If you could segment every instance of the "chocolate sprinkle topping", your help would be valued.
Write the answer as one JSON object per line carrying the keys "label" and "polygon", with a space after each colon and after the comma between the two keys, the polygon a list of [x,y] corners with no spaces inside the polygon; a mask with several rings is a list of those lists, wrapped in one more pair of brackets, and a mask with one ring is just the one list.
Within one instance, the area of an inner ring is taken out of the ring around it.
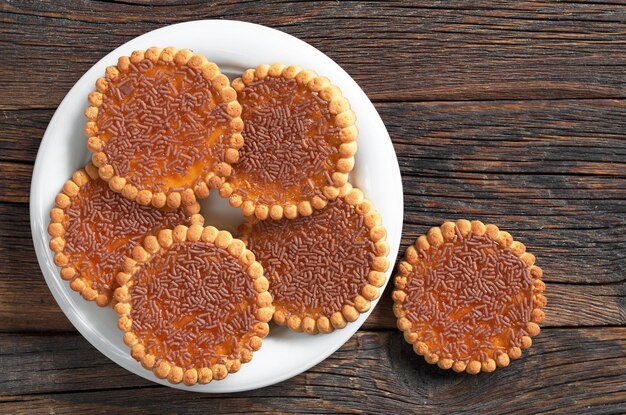
{"label": "chocolate sprinkle topping", "polygon": [[240,346],[254,334],[253,327],[258,321],[256,317],[257,305],[257,294],[253,288],[253,282],[237,259],[224,250],[203,242],[174,243],[168,250],[161,250],[154,255],[135,273],[130,291],[131,295],[131,307],[132,329],[146,348],[146,352],[155,355],[157,365],[163,359],[185,369],[211,366],[218,363],[225,363],[225,359],[239,358]]}
{"label": "chocolate sprinkle topping", "polygon": [[432,352],[444,358],[467,362],[471,360],[485,361],[507,351],[511,347],[519,347],[532,311],[532,278],[525,264],[508,249],[487,237],[473,234],[463,237],[458,230],[454,239],[437,248],[432,246],[428,251],[419,250],[419,262],[408,277],[405,291],[407,295],[404,305],[406,317],[413,325],[413,331],[420,334],[420,340],[425,342]]}
{"label": "chocolate sprinkle topping", "polygon": [[145,234],[155,232],[160,229],[172,227],[181,223],[188,223],[188,218],[182,211],[166,212],[150,207],[145,207],[131,201],[112,191],[104,181],[98,179],[89,182],[80,188],[78,195],[72,198],[71,205],[65,209],[65,224],[66,230],[65,236],[66,245],[64,250],[69,258],[69,263],[75,267],[77,272],[75,278],[82,277],[91,282],[91,287],[99,292],[111,295],[115,276],[125,257],[130,255],[134,246],[142,242]]}
{"label": "chocolate sprinkle topping", "polygon": [[270,279],[270,291],[274,298],[274,304],[277,308],[284,307],[287,311],[301,316],[308,315],[316,318],[322,315],[329,317],[335,312],[340,311],[343,304],[354,305],[352,301],[366,283],[372,259],[376,256],[375,245],[369,237],[369,231],[363,222],[363,218],[347,203],[340,198],[328,203],[326,208],[316,211],[310,216],[289,220],[256,222],[249,235],[249,245],[264,268],[266,277]]}
{"label": "chocolate sprinkle topping", "polygon": [[155,64],[146,58],[137,65],[130,64],[129,73],[121,73],[115,80],[108,80],[109,86],[96,120],[99,136],[105,143],[103,150],[117,175],[128,178],[130,183],[155,192],[168,190],[171,185],[167,178],[188,186],[193,185],[212,168],[224,159],[224,151],[228,143],[228,131],[231,118],[226,112],[224,103],[218,103],[218,95],[210,81],[203,78],[201,71],[186,66],[180,67],[173,63],[159,61]]}
{"label": "chocolate sprinkle topping", "polygon": [[327,102],[304,86],[299,86],[296,81],[282,78],[267,77],[247,85],[238,98],[243,110],[244,129],[243,134],[245,142],[240,152],[240,160],[234,170],[235,193],[246,199],[251,199],[264,204],[271,204],[276,201],[285,202],[295,202],[321,194],[321,188],[332,183],[329,172],[333,171],[339,157],[338,148],[341,143],[339,136],[339,128],[334,125],[333,116],[329,111]]}

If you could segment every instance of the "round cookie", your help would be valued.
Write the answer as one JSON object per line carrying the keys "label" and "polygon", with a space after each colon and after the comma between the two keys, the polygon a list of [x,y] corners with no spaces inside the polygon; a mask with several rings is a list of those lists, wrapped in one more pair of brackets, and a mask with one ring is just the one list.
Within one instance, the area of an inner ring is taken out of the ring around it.
{"label": "round cookie", "polygon": [[264,65],[245,71],[241,78],[235,79],[232,84],[242,108],[244,146],[240,149],[240,158],[231,175],[220,189],[221,196],[228,198],[232,207],[241,207],[244,215],[264,219],[269,217],[275,220],[310,215],[313,209],[321,209],[327,201],[336,197],[339,188],[347,182],[349,173],[353,168],[357,134],[354,113],[338,87],[331,84],[329,80],[310,70],[304,70],[296,66],[275,65]]}
{"label": "round cookie", "polygon": [[479,221],[458,220],[432,228],[407,249],[405,258],[398,267],[393,298],[398,327],[418,355],[422,355],[428,363],[437,364],[440,368],[475,374],[481,371],[489,372],[508,365],[511,359],[519,359],[523,350],[532,346],[532,337],[540,333],[539,325],[546,317],[541,309],[546,304],[541,268],[534,265],[535,257],[527,252],[523,244],[514,240],[508,232],[500,231],[496,225],[485,225]]}
{"label": "round cookie", "polygon": [[238,149],[243,146],[241,108],[226,76],[220,73],[219,67],[202,56],[185,49],[152,47],[144,51],[134,51],[130,57],[121,56],[116,66],[108,66],[104,77],[97,80],[96,90],[89,95],[90,106],[85,111],[87,121],[85,129],[93,164],[98,167],[99,177],[110,183],[111,189],[143,205],[152,205],[158,208],[177,208],[181,205],[191,205],[199,198],[208,197],[210,187],[219,187],[224,177],[231,173],[231,164],[238,160]]}
{"label": "round cookie", "polygon": [[125,257],[130,254],[133,248],[142,241],[145,235],[163,228],[175,226],[182,223],[189,224],[197,223],[202,225],[204,218],[197,213],[201,207],[196,203],[181,209],[167,211],[137,204],[112,191],[106,183],[98,178],[97,170],[90,162],[86,167],[75,172],[70,180],[64,184],[62,192],[57,195],[54,208],[50,211],[50,223],[48,229],[51,238],[49,246],[55,252],[54,261],[57,266],[61,267],[60,274],[63,279],[70,281],[70,287],[81,294],[87,300],[95,300],[99,306],[105,306],[110,302],[115,286],[115,277]]}
{"label": "round cookie", "polygon": [[386,231],[381,222],[381,218],[370,201],[366,200],[360,190],[354,189],[348,184],[341,188],[339,197],[329,202],[323,209],[314,211],[310,216],[274,221],[254,220],[243,225],[243,238],[265,269],[265,274],[269,280],[275,308],[274,321],[280,325],[287,325],[292,330],[315,334],[319,332],[328,333],[344,327],[369,309],[372,301],[379,296],[379,288],[384,285],[389,264],[388,258],[389,246],[386,240]]}
{"label": "round cookie", "polygon": [[230,233],[210,227],[180,225],[172,229],[162,230],[155,236],[146,237],[142,246],[137,246],[125,261],[117,279],[120,286],[115,292],[116,305],[114,310],[119,314],[118,327],[125,332],[124,341],[131,349],[131,355],[159,378],[167,378],[169,382],[190,385],[224,379],[228,374],[237,372],[242,364],[251,361],[254,352],[262,346],[262,338],[268,334],[273,311],[271,295],[267,291],[268,281],[263,275],[263,269],[241,240],[234,239]]}

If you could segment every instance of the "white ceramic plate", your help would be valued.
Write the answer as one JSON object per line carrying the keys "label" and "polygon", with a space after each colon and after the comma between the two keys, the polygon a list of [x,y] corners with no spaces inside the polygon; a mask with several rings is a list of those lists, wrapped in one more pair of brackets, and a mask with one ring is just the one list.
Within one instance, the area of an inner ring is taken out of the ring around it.
{"label": "white ceramic plate", "polygon": [[[234,21],[205,20],[177,24],[150,32],[132,40],[110,53],[91,68],[73,87],[62,102],[50,122],[39,149],[33,173],[30,200],[31,229],[39,264],[55,300],[78,331],[103,354],[124,368],[154,382],[181,389],[199,392],[235,392],[259,388],[280,382],[303,372],[323,360],[344,344],[358,329],[370,314],[365,314],[342,330],[314,336],[294,333],[285,328],[273,326],[260,351],[238,373],[228,376],[225,380],[197,386],[174,385],[157,378],[130,357],[128,348],[122,343],[122,335],[116,326],[116,316],[112,309],[100,308],[93,303],[85,301],[60,278],[48,245],[47,227],[55,196],[75,170],[83,166],[89,158],[83,131],[85,120],[83,113],[87,105],[87,96],[94,88],[96,79],[104,74],[105,66],[116,64],[119,56],[152,46],[173,46],[191,49],[206,56],[220,66],[223,72],[232,78],[259,64],[281,62],[312,69],[330,78],[350,101],[358,119],[359,136],[355,170],[351,179],[375,204],[383,218],[391,248],[390,261],[394,264],[400,243],[403,215],[403,195],[399,167],[391,141],[383,123],[371,102],[352,78],[338,65],[320,51],[300,40],[282,32],[258,25]],[[202,205],[208,224],[232,231],[241,219],[240,211],[231,208],[214,193]]]}

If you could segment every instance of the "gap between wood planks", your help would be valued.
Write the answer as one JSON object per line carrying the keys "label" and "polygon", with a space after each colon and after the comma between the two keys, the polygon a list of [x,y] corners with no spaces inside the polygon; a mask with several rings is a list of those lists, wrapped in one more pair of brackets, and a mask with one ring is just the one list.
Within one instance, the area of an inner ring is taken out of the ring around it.
{"label": "gap between wood planks", "polygon": [[[574,97],[531,98],[508,98],[504,97],[500,98],[474,98],[449,100],[435,99],[413,99],[399,100],[380,98],[369,98],[373,105],[382,104],[458,104],[462,103],[466,104],[475,103],[491,103],[495,104],[500,103],[531,102],[547,102],[572,101],[595,102],[621,100],[626,99],[626,95],[616,95],[614,96]],[[51,116],[58,108],[58,106],[49,106],[45,105],[34,107],[35,106],[21,107],[1,108],[0,113],[39,111],[49,111]],[[85,106],[89,105],[86,100]]]}

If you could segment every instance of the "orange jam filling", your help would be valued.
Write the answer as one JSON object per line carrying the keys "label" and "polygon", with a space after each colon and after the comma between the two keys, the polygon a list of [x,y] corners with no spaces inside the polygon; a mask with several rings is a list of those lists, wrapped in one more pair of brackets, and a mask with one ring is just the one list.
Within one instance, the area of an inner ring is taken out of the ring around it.
{"label": "orange jam filling", "polygon": [[418,263],[408,277],[405,291],[407,295],[404,305],[406,317],[412,324],[412,331],[418,333],[419,340],[425,342],[431,351],[440,357],[466,362],[471,360],[484,361],[506,351],[511,347],[520,347],[521,337],[527,335],[526,328],[532,309],[532,279],[526,265],[508,249],[487,237],[473,234],[463,237],[457,230],[457,234],[452,241],[448,241],[439,247],[431,246],[428,251],[420,250]]}
{"label": "orange jam filling", "polygon": [[150,258],[133,277],[133,284],[130,289],[132,330],[138,337],[148,353],[155,355],[157,364],[163,360],[185,369],[207,367],[217,364],[223,364],[226,360],[239,358],[241,349],[254,334],[254,325],[259,322],[256,317],[257,306],[257,294],[253,288],[253,282],[237,259],[224,250],[203,242],[192,242],[174,243],[168,250],[162,249]]}
{"label": "orange jam filling", "polygon": [[305,86],[298,85],[296,81],[279,78],[268,77],[248,85],[239,93],[238,98],[243,110],[242,115],[244,122],[244,145],[240,152],[240,159],[234,170],[234,176],[231,181],[235,189],[234,194],[240,195],[243,199],[265,204],[282,203],[295,203],[320,195],[322,187],[332,184],[331,175],[340,156],[338,150],[341,143],[339,136],[340,129],[334,125],[334,118],[328,109],[328,103]]}
{"label": "orange jam filling", "polygon": [[268,220],[255,223],[248,235],[250,249],[255,253],[257,260],[263,265],[266,277],[270,280],[270,292],[274,299],[274,305],[277,311],[284,311],[287,316],[291,315],[308,316],[315,318],[322,316],[330,317],[334,312],[340,311],[343,304],[354,305],[353,300],[367,282],[371,261],[376,255],[375,245],[369,237],[369,232],[363,221],[363,217],[356,212],[354,208],[341,199],[337,199],[328,203],[327,207],[313,212],[311,216],[275,221]]}
{"label": "orange jam filling", "polygon": [[230,116],[225,111],[226,105],[217,101],[218,93],[208,80],[204,79],[200,70],[161,61],[154,63],[147,58],[136,65],[131,64],[129,72],[123,73],[113,80],[108,80],[109,84],[96,120],[99,136],[105,143],[103,150],[117,175],[127,178],[133,185],[156,192],[171,190],[180,190],[193,186],[219,163],[223,161],[224,150],[228,145]]}
{"label": "orange jam filling", "polygon": [[108,185],[100,180],[92,180],[80,188],[79,194],[72,198],[71,205],[66,208],[63,224],[66,230],[64,237],[66,244],[64,250],[69,259],[69,264],[77,270],[75,278],[82,277],[90,284],[91,288],[110,297],[112,293],[114,278],[126,256],[130,255],[133,247],[140,243],[145,235],[166,227],[172,227],[181,223],[188,223],[189,219],[182,211],[166,212],[150,207],[145,207],[126,199],[109,189]]}

